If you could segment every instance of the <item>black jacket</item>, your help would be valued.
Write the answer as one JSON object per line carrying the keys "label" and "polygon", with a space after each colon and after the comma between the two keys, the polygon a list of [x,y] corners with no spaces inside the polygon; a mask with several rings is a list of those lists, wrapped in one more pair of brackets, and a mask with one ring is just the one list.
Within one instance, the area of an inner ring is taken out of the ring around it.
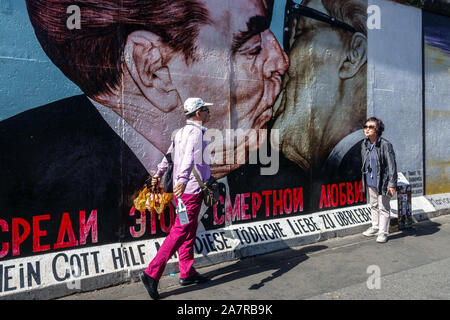
{"label": "black jacket", "polygon": [[[395,154],[392,144],[387,140],[379,136],[375,144],[376,152],[377,184],[378,194],[383,195],[388,195],[387,186],[391,187],[396,188],[397,184],[397,168]],[[369,139],[367,138],[362,141],[361,146],[362,166],[361,170],[362,174],[363,188],[363,192],[366,192],[366,188],[365,175],[364,173],[365,163],[368,158],[370,151],[368,147]]]}

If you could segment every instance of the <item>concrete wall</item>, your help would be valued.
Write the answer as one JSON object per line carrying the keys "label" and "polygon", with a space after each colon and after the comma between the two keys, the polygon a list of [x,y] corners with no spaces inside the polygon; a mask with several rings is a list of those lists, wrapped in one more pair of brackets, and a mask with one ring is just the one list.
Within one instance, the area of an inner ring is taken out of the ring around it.
{"label": "concrete wall", "polygon": [[406,177],[415,172],[414,178],[421,178],[412,191],[416,195],[423,194],[423,166],[423,124],[422,69],[422,14],[421,10],[389,1],[382,0],[368,2],[379,6],[381,10],[381,29],[374,29],[369,31],[368,92],[368,115],[374,115],[382,119],[386,125],[385,137],[393,143],[397,158],[398,170],[404,173]]}
{"label": "concrete wall", "polygon": [[[61,64],[72,65],[67,52],[51,61],[41,48],[51,42],[45,36],[39,44],[29,19],[25,1],[0,0],[0,66],[0,258],[0,297],[52,298],[80,290],[88,290],[133,279],[156,253],[176,218],[172,203],[159,217],[155,212],[134,210],[134,201],[150,172],[163,157],[174,129],[183,126],[182,98],[196,94],[216,104],[211,109],[212,120],[207,126],[225,137],[236,129],[247,129],[261,134],[248,148],[251,155],[256,155],[257,162],[214,164],[211,171],[222,184],[220,201],[214,208],[201,208],[195,252],[197,265],[205,265],[362,231],[369,224],[370,216],[361,188],[361,166],[360,142],[364,137],[361,129],[363,120],[373,115],[381,118],[387,126],[383,136],[393,143],[399,170],[411,182],[413,191],[413,211],[419,220],[448,207],[448,149],[448,111],[448,33],[437,32],[438,46],[430,39],[437,27],[432,21],[449,21],[448,16],[425,20],[420,9],[385,0],[355,1],[360,4],[350,13],[365,20],[367,6],[376,5],[380,8],[380,29],[366,29],[365,22],[350,33],[313,19],[294,20],[297,24],[284,26],[285,0],[275,0],[269,29],[248,40],[235,54],[231,54],[232,36],[247,27],[248,15],[262,14],[261,1],[247,2],[218,1],[212,18],[228,22],[212,24],[222,29],[204,31],[197,64],[187,65],[178,57],[165,62],[163,68],[151,71],[165,80],[148,86],[131,72],[122,74],[117,95],[109,101],[94,96],[85,97],[82,90],[63,74]],[[332,8],[333,1],[312,0],[303,3],[349,24],[354,23]],[[137,63],[147,57],[148,49],[126,56]],[[161,98],[152,88],[172,82],[171,90],[159,90],[168,95]],[[74,42],[83,31],[86,21],[82,20],[82,30],[72,30],[69,38]],[[166,272],[177,272],[177,256],[171,259]],[[284,27],[291,31],[291,42],[283,42]],[[430,34],[424,53],[422,28]],[[59,22],[64,27],[69,14],[64,11]],[[391,201],[393,216],[397,213],[396,198]],[[99,72],[105,68],[100,64],[88,66]],[[275,174],[264,174],[264,168],[276,168]],[[84,44],[79,50],[89,53],[92,48]],[[344,43],[351,43],[355,46],[349,52]]]}

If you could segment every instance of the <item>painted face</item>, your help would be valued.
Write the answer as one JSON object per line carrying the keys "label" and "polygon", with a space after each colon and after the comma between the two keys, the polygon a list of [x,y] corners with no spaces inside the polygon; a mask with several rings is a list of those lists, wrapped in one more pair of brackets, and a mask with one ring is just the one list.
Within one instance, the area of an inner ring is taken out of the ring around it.
{"label": "painted face", "polygon": [[[302,16],[295,19],[290,27],[291,48],[289,53],[290,65],[283,82],[282,94],[274,107],[274,116],[275,120],[273,128],[279,130],[281,150],[286,157],[295,162],[303,169],[308,170],[313,166],[322,163],[346,131],[348,112],[339,109],[341,93],[340,80],[338,74],[340,64],[346,52],[344,44],[337,30],[323,22]],[[307,3],[308,7],[327,13],[320,0],[312,0]]]}
{"label": "painted face", "polygon": [[[171,71],[171,76],[183,102],[189,96],[197,96],[207,101],[215,104],[209,108],[211,117],[207,128],[220,130],[225,138],[225,129],[241,129],[241,134],[246,134],[252,129],[257,129],[265,128],[266,124],[272,115],[272,106],[281,88],[281,76],[286,72],[288,65],[287,57],[269,28],[271,18],[270,14],[273,1],[261,0],[238,1],[226,0],[209,0],[203,2],[209,12],[212,23],[201,27],[196,44],[196,56],[194,61],[186,63],[182,54],[171,60],[168,65]],[[217,173],[223,171],[222,175],[234,167],[227,166],[223,167],[213,165],[213,172]],[[231,139],[235,142],[230,142],[225,145],[223,150],[237,149],[237,139]],[[252,141],[248,144],[256,149],[263,142],[260,138],[258,141]]]}

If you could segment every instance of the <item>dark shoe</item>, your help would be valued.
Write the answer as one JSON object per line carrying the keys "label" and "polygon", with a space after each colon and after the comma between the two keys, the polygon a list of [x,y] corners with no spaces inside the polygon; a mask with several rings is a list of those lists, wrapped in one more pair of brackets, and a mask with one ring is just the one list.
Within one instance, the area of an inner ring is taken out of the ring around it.
{"label": "dark shoe", "polygon": [[210,280],[206,277],[201,275],[198,273],[195,274],[195,275],[185,278],[180,278],[179,281],[180,285],[185,286],[192,284],[197,284],[204,283]]}
{"label": "dark shoe", "polygon": [[140,272],[139,276],[147,291],[152,299],[156,300],[160,299],[160,297],[157,290],[158,282],[158,280],[156,280],[149,276],[144,272]]}

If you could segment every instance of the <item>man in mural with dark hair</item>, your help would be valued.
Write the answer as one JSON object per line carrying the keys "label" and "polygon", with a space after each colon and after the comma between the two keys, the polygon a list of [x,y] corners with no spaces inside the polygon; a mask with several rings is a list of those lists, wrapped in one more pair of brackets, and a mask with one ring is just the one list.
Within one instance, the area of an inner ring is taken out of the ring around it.
{"label": "man in mural with dark hair", "polygon": [[[272,0],[233,1],[205,0],[146,1],[142,0],[113,1],[108,0],[26,0],[28,12],[37,37],[47,55],[64,74],[86,93],[30,110],[0,122],[0,144],[3,151],[0,160],[1,179],[0,186],[0,205],[6,216],[19,216],[28,220],[34,215],[50,212],[56,214],[95,209],[104,220],[99,225],[100,242],[107,242],[125,238],[128,228],[127,216],[137,191],[148,176],[148,171],[156,165],[167,148],[172,132],[184,124],[182,101],[191,96],[199,96],[219,102],[211,113],[211,128],[248,130],[263,128],[271,116],[271,108],[280,90],[282,76],[288,67],[288,60],[269,28],[273,4]],[[67,24],[67,7],[76,5],[80,8],[80,29],[68,29]],[[216,168],[217,175],[224,176],[233,166]],[[28,241],[24,245],[31,251]],[[56,232],[49,230],[49,236]]]}
{"label": "man in mural with dark hair", "polygon": [[375,117],[370,117],[365,122],[364,127],[364,133],[366,137],[361,144],[363,189],[367,194],[371,210],[372,226],[362,234],[368,237],[378,235],[376,241],[380,243],[385,243],[389,234],[390,216],[390,198],[396,193],[397,179],[397,168],[395,154],[392,144],[381,136],[384,129],[384,125],[382,121]]}
{"label": "man in mural with dark hair", "polygon": [[366,90],[367,32],[366,27],[367,13],[367,2],[363,0],[317,0],[299,1],[287,0],[285,13],[284,46],[289,55],[290,66],[283,81],[282,93],[274,106],[274,123],[271,131],[278,130],[279,138],[272,136],[272,145],[279,145],[284,156],[298,165],[306,174],[311,183],[323,184],[327,181],[339,179],[349,179],[359,176],[359,157],[358,143],[363,137],[359,126],[366,117]]}

